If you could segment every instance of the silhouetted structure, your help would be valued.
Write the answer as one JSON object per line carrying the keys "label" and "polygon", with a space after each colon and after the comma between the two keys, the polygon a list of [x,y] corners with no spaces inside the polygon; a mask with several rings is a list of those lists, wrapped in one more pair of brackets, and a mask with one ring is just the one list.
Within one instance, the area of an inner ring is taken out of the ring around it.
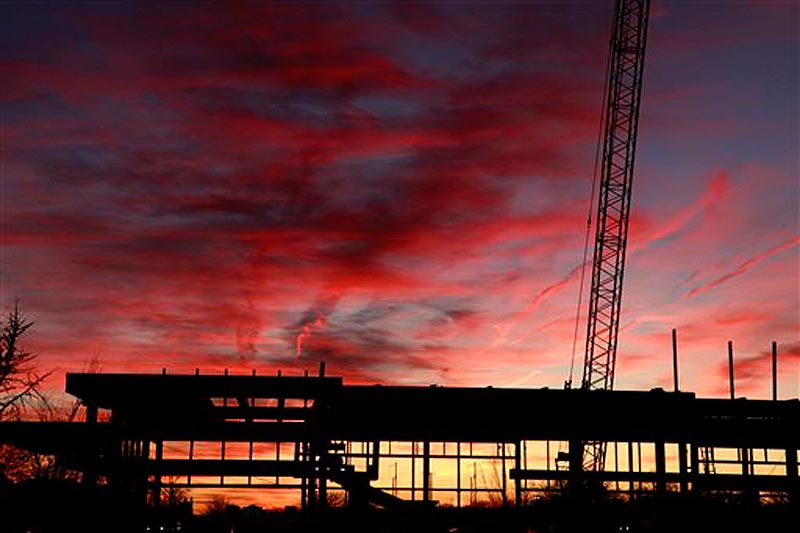
{"label": "silhouetted structure", "polygon": [[[345,489],[350,505],[374,504],[384,507],[434,504],[435,496],[452,498],[456,506],[476,502],[477,494],[495,496],[497,502],[522,504],[528,496],[563,488],[563,482],[603,481],[610,490],[632,495],[664,491],[732,491],[753,495],[768,493],[798,497],[799,401],[701,399],[691,393],[656,390],[648,392],[530,389],[372,386],[345,385],[339,377],[244,376],[115,374],[68,374],[66,390],[86,404],[86,423],[20,422],[0,424],[0,441],[60,457],[66,463],[83,472],[83,482],[91,486],[101,477],[118,497],[144,502],[148,494],[159,494],[167,478],[177,486],[291,488],[298,490],[303,508],[325,507],[329,488]],[[580,442],[607,441],[610,453],[605,472],[582,471]],[[99,409],[109,410],[108,421],[97,421]],[[488,466],[494,466],[492,482],[485,482]],[[398,463],[409,475],[398,476]],[[578,443],[559,453],[558,447]]]}

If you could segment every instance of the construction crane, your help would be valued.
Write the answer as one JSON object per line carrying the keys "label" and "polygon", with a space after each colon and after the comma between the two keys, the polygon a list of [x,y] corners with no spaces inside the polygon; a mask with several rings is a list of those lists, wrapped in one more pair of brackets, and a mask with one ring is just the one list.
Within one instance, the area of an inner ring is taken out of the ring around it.
{"label": "construction crane", "polygon": [[[603,139],[596,221],[596,228],[589,305],[586,347],[581,386],[585,390],[613,390],[629,217],[643,73],[650,0],[616,0],[616,4],[610,45],[604,115],[602,124]],[[583,471],[600,471],[604,469],[605,442],[584,442],[583,447]]]}

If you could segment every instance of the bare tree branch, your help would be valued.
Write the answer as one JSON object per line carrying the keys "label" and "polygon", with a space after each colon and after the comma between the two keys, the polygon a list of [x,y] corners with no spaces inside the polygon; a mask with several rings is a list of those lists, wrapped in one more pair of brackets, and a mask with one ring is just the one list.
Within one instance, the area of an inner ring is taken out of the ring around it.
{"label": "bare tree branch", "polygon": [[0,420],[19,418],[25,405],[35,401],[40,401],[44,399],[39,387],[49,377],[50,373],[40,374],[34,370],[33,365],[36,355],[21,348],[21,340],[35,323],[20,312],[19,305],[15,304],[14,309],[8,313],[5,318],[0,336]]}

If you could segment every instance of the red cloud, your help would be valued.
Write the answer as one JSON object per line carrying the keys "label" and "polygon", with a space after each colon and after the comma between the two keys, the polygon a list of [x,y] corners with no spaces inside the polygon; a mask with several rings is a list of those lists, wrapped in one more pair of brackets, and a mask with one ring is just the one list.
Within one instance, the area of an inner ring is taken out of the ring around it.
{"label": "red cloud", "polygon": [[[197,9],[73,9],[49,13],[61,29],[34,27],[2,66],[10,74],[4,97],[8,113],[8,197],[5,275],[7,298],[18,296],[38,319],[37,349],[45,362],[72,368],[98,349],[108,370],[213,369],[273,371],[282,366],[298,371],[324,358],[333,371],[364,381],[438,381],[484,383],[545,368],[545,379],[561,384],[573,329],[574,287],[602,88],[602,67],[610,8],[575,10],[571,7],[332,6],[217,4]],[[706,186],[663,223],[632,228],[631,249],[641,249],[685,231],[707,211],[730,199],[731,183],[719,159],[706,154],[689,176],[714,176]],[[657,314],[681,276],[663,267],[690,256],[680,249],[667,259],[654,253],[653,282],[639,292],[627,289],[626,302]],[[702,322],[717,331],[735,325],[755,334],[787,313],[771,308],[760,317],[719,315],[731,323]],[[667,170],[652,153],[638,162],[690,192],[695,188],[672,162]],[[674,122],[689,117],[696,133],[705,123],[677,92]],[[625,334],[631,342],[649,339],[632,316]],[[700,322],[690,306],[671,315],[677,323]],[[656,77],[649,77],[653,94],[665,94]],[[654,132],[643,116],[642,141]],[[487,358],[486,346],[506,334]],[[771,231],[773,219],[757,230]]]}

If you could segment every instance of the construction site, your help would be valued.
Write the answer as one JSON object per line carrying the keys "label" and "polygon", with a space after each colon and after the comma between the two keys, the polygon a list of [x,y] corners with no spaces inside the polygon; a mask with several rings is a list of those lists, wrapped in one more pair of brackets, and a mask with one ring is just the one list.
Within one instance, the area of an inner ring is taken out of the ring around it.
{"label": "construction site", "polygon": [[[325,507],[329,484],[347,492],[349,505],[428,505],[446,497],[459,507],[495,492],[506,506],[508,493],[517,506],[545,492],[560,490],[565,482],[595,481],[605,483],[609,489],[634,496],[643,492],[732,491],[768,496],[784,493],[796,497],[798,487],[797,434],[800,412],[797,400],[702,399],[685,392],[655,390],[646,392],[573,390],[366,386],[347,386],[337,377],[70,374],[66,389],[86,406],[88,415],[85,423],[19,423],[6,426],[2,437],[45,453],[64,456],[85,475],[87,484],[102,478],[115,490],[130,491],[144,503],[147,492],[159,494],[166,479],[178,479],[188,487],[233,487],[289,488],[298,490],[302,507]],[[606,442],[606,460],[603,470],[584,470],[581,442]],[[486,480],[491,465],[500,465],[496,486]],[[217,444],[218,457],[209,459],[210,444]],[[97,421],[98,410],[108,410],[105,423]],[[512,406],[529,406],[523,415]],[[449,470],[452,476],[434,476]]]}
{"label": "construction site", "polygon": [[[323,367],[317,376],[68,374],[66,391],[86,405],[86,422],[4,422],[0,438],[5,442],[62,458],[66,465],[82,472],[83,484],[101,488],[135,507],[158,501],[164,488],[294,490],[301,510],[323,513],[334,492],[351,509],[381,508],[392,512],[418,512],[443,503],[457,508],[491,504],[509,509],[581,487],[604,486],[604,490],[630,500],[669,494],[694,495],[725,494],[752,501],[797,501],[800,404],[795,400],[704,399],[681,391],[632,391],[370,386],[346,385],[341,378],[325,376]],[[605,447],[603,468],[588,469],[585,447],[601,441]]]}
{"label": "construction site", "polygon": [[735,394],[733,347],[729,344],[729,398],[705,398],[680,388],[677,343],[673,330],[673,387],[638,391],[614,389],[624,269],[650,2],[646,0],[617,0],[613,24],[595,200],[593,252],[587,244],[584,264],[591,274],[581,381],[573,385],[571,376],[559,389],[538,388],[354,385],[326,372],[325,363],[306,375],[209,374],[199,368],[194,374],[67,373],[65,392],[80,401],[85,416],[81,422],[3,422],[0,426],[0,442],[53,457],[79,474],[84,489],[99,492],[131,512],[159,506],[166,489],[213,490],[251,489],[287,495],[295,512],[323,518],[334,507],[344,507],[355,513],[379,510],[397,516],[421,516],[439,509],[496,508],[513,513],[561,495],[589,501],[598,494],[620,501],[719,498],[754,506],[778,502],[786,512],[780,522],[796,516],[800,495],[799,453],[800,400],[779,398],[777,382],[778,348],[772,344],[772,400],[746,399]]}

